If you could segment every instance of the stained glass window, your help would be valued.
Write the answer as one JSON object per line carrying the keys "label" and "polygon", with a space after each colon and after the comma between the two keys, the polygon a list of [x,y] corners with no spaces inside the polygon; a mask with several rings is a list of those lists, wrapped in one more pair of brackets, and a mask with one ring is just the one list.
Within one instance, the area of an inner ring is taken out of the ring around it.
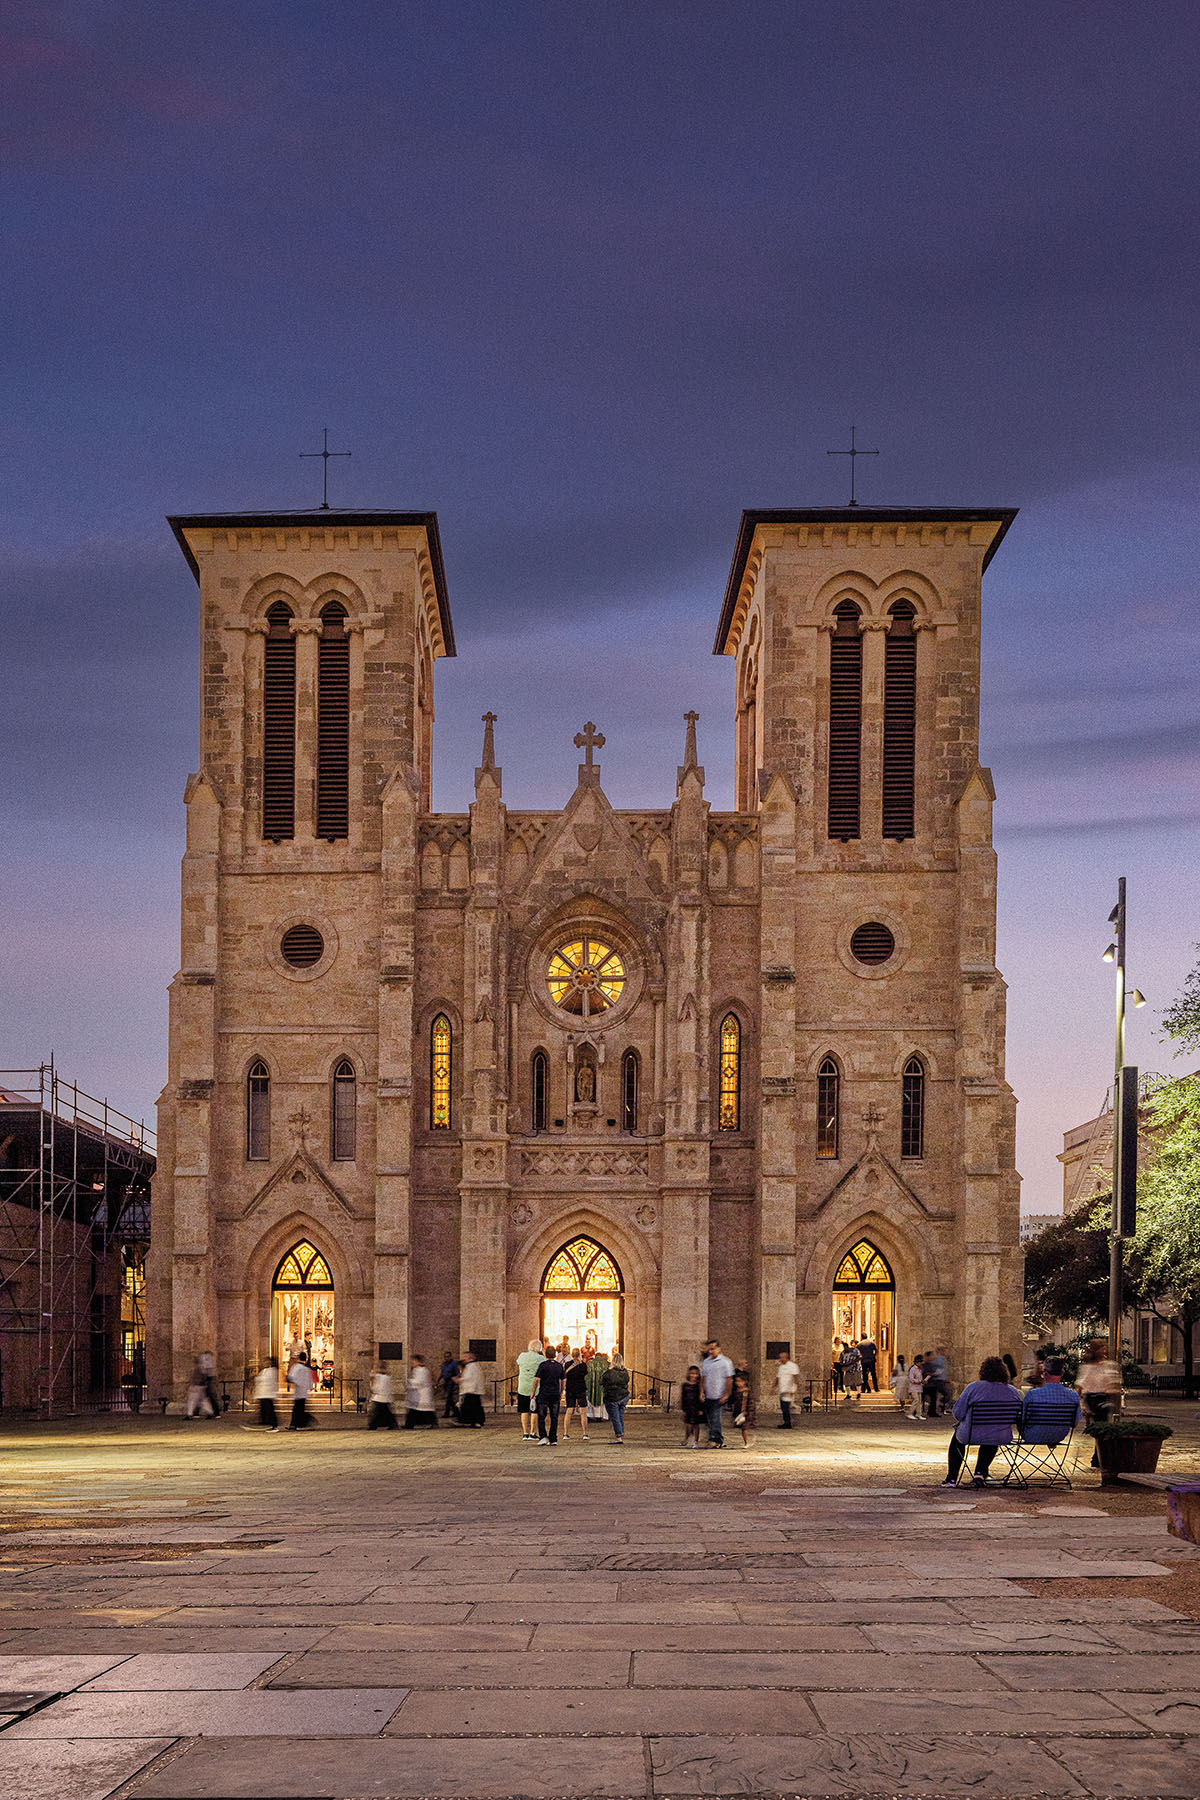
{"label": "stained glass window", "polygon": [[547,970],[547,984],[552,1002],[564,1010],[585,1018],[605,1011],[620,998],[626,980],[623,960],[616,950],[597,939],[584,936],[561,946],[550,958]]}
{"label": "stained glass window", "polygon": [[542,1291],[548,1293],[600,1293],[619,1294],[623,1292],[623,1284],[619,1269],[610,1255],[591,1239],[582,1236],[561,1249],[548,1265],[542,1284]]}
{"label": "stained glass window", "polygon": [[731,1013],[723,1019],[720,1029],[718,1125],[720,1130],[739,1130],[740,1123],[740,1024],[736,1016]]}
{"label": "stained glass window", "polygon": [[823,1159],[837,1159],[839,1150],[839,1104],[840,1072],[834,1058],[826,1057],[821,1064],[818,1075],[816,1156]]}
{"label": "stained glass window", "polygon": [[430,1124],[432,1129],[449,1129],[451,1125],[452,1031],[449,1019],[442,1013],[434,1019],[431,1029],[430,1083],[431,1087]]}
{"label": "stained glass window", "polygon": [[332,1278],[326,1261],[311,1243],[305,1240],[293,1247],[282,1260],[276,1273],[274,1287],[333,1288]]}
{"label": "stained glass window", "polygon": [[842,1260],[834,1277],[834,1289],[857,1288],[865,1286],[878,1287],[894,1287],[894,1278],[888,1262],[872,1243],[861,1239]]}

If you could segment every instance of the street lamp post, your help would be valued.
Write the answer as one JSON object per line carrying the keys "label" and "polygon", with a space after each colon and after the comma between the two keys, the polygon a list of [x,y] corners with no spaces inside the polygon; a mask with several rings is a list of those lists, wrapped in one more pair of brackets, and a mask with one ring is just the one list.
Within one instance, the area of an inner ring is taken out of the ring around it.
{"label": "street lamp post", "polygon": [[[1124,1307],[1124,1239],[1135,1235],[1138,1137],[1138,1068],[1125,1063],[1126,971],[1126,878],[1122,876],[1118,883],[1118,901],[1108,920],[1115,929],[1115,940],[1104,953],[1104,960],[1115,963],[1116,993],[1115,1064],[1113,1098],[1113,1170],[1109,1308],[1109,1357],[1120,1364],[1121,1324]],[[1135,1007],[1145,1004],[1144,996],[1135,988],[1129,996]]]}

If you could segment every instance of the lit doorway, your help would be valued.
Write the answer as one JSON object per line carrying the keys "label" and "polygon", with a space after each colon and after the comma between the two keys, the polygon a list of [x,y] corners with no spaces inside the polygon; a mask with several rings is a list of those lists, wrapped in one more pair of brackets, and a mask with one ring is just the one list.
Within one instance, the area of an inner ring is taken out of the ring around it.
{"label": "lit doorway", "polygon": [[895,1281],[890,1265],[880,1251],[868,1240],[861,1240],[844,1256],[834,1278],[832,1301],[832,1336],[843,1343],[870,1338],[877,1346],[877,1375],[881,1391],[886,1389],[894,1362]]}
{"label": "lit doorway", "polygon": [[332,1277],[326,1261],[311,1243],[304,1239],[285,1254],[275,1273],[272,1295],[271,1348],[284,1372],[295,1356],[303,1350],[314,1371],[313,1397],[332,1396],[335,1376],[335,1298]]}
{"label": "lit doorway", "polygon": [[581,1235],[561,1248],[546,1267],[541,1286],[541,1330],[543,1344],[559,1344],[565,1338],[572,1349],[579,1348],[588,1353],[598,1350],[607,1355],[623,1348],[624,1289],[621,1274],[614,1258],[595,1241]]}

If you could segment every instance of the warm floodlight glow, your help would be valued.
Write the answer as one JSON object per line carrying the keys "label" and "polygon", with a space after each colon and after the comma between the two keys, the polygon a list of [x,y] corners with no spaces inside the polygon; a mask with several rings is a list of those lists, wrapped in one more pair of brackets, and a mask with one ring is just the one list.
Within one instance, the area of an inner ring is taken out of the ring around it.
{"label": "warm floodlight glow", "polygon": [[1116,944],[1110,944],[1102,955],[1102,960],[1110,964],[1115,960],[1117,952]]}

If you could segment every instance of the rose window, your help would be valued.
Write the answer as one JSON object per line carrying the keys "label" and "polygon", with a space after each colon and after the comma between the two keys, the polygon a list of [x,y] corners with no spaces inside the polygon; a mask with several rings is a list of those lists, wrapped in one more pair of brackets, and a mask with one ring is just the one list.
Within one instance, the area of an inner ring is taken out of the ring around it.
{"label": "rose window", "polygon": [[618,1001],[625,985],[626,976],[623,960],[616,950],[596,939],[582,937],[560,947],[550,956],[547,973],[547,984],[552,1003],[566,1011],[585,1018],[602,1013]]}

